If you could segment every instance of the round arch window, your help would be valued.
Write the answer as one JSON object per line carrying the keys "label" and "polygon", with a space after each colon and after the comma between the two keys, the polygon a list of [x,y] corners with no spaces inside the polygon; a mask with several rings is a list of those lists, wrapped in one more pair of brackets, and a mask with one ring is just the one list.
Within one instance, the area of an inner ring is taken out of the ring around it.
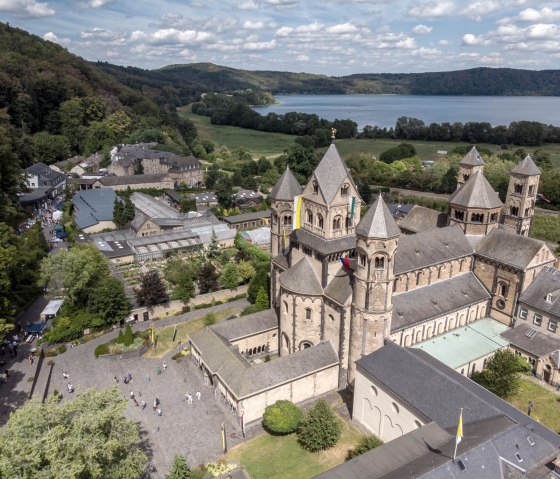
{"label": "round arch window", "polygon": [[496,307],[501,310],[503,310],[505,308],[506,304],[504,300],[500,298],[496,302]]}

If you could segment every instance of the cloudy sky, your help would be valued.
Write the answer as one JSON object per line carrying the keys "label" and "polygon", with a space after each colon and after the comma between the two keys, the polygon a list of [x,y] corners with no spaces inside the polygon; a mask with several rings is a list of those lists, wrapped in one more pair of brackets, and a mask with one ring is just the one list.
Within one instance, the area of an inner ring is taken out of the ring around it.
{"label": "cloudy sky", "polygon": [[356,73],[443,71],[483,66],[537,69],[560,68],[560,1],[520,0],[151,0],[0,0],[0,19],[63,46],[83,58],[152,69],[171,64],[207,62],[247,69],[299,71],[337,75]]}

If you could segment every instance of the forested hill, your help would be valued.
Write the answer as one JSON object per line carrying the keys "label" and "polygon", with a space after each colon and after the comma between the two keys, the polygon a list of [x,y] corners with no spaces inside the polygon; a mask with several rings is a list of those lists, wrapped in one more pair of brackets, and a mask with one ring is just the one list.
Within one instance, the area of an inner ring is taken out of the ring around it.
{"label": "forested hill", "polygon": [[541,95],[545,96],[560,95],[560,70],[549,70],[537,71],[500,68],[476,68],[467,70],[444,72],[400,74],[357,74],[339,77],[301,73],[266,71],[249,71],[220,66],[208,63],[197,63],[182,65],[173,65],[157,70],[150,71],[138,69],[119,67],[107,64],[99,64],[100,67],[113,74],[122,81],[136,87],[139,82],[144,81],[151,87],[170,87],[178,96],[188,92],[189,100],[196,92],[229,92],[249,88],[274,93],[343,94],[358,93],[438,95]]}

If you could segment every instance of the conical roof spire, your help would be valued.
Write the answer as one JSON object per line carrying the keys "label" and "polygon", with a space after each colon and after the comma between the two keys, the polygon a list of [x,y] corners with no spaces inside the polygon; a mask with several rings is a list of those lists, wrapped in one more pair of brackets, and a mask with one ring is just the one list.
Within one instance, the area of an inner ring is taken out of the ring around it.
{"label": "conical roof spire", "polygon": [[473,146],[469,152],[464,156],[460,163],[462,165],[479,166],[483,166],[484,162],[478,151],[477,151],[476,147]]}
{"label": "conical roof spire", "polygon": [[357,190],[350,172],[346,166],[337,149],[333,142],[327,150],[316,168],[314,172],[315,177],[327,204],[331,203],[345,179],[348,178],[356,190]]}
{"label": "conical roof spire", "polygon": [[269,195],[272,200],[293,201],[294,196],[301,195],[302,188],[288,166],[287,166],[285,171],[272,189]]}
{"label": "conical roof spire", "polygon": [[368,210],[356,228],[356,234],[370,238],[388,239],[400,236],[401,233],[383,199],[380,194],[373,204]]}
{"label": "conical roof spire", "polygon": [[541,175],[541,171],[536,165],[530,155],[528,155],[512,169],[511,173],[526,176],[534,176]]}
{"label": "conical roof spire", "polygon": [[477,172],[470,177],[468,181],[461,186],[450,198],[450,203],[461,206],[475,208],[491,209],[496,208],[501,208],[503,205],[498,195],[494,190],[481,172]]}

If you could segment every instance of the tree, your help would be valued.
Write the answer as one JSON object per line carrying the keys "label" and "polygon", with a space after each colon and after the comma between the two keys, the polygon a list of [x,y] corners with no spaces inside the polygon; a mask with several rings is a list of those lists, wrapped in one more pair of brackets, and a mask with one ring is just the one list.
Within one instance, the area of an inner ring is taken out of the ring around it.
{"label": "tree", "polygon": [[[131,222],[134,218],[136,213],[134,205],[131,199],[131,196],[132,192],[129,193],[131,194],[127,194],[124,199],[124,207],[123,212],[126,222]],[[127,188],[130,189],[130,187]]]}
{"label": "tree", "polygon": [[98,286],[91,291],[88,303],[88,310],[103,319],[106,324],[113,324],[122,320],[128,313],[130,309],[129,302],[125,292],[124,287],[120,281],[114,277],[110,276],[102,280]]}
{"label": "tree", "polygon": [[255,302],[255,306],[256,306],[261,310],[265,310],[269,308],[269,298],[266,290],[261,286],[258,292]]}
{"label": "tree", "polygon": [[228,263],[224,268],[222,272],[221,278],[221,282],[224,287],[228,289],[235,289],[239,284],[241,279],[237,265],[233,263]]}
{"label": "tree", "polygon": [[364,436],[359,442],[355,448],[348,451],[347,460],[349,460],[357,456],[365,453],[383,444],[383,441],[377,437],[373,435],[369,436]]}
{"label": "tree", "polygon": [[152,270],[141,275],[140,280],[140,287],[136,292],[137,299],[140,305],[151,306],[168,301],[169,297],[166,289],[157,270]]}
{"label": "tree", "polygon": [[263,424],[266,429],[278,434],[288,434],[296,431],[303,418],[303,413],[299,407],[290,401],[286,400],[279,400],[266,408],[263,417]]}
{"label": "tree", "polygon": [[257,298],[259,291],[261,288],[268,292],[269,288],[268,282],[269,280],[267,271],[263,269],[259,269],[250,281],[247,292],[247,298],[250,303],[256,303]]}
{"label": "tree", "polygon": [[333,447],[338,441],[341,435],[342,428],[340,419],[335,415],[330,406],[325,400],[321,399],[308,411],[301,423],[298,433],[298,439],[303,448],[311,452],[316,452]]}
{"label": "tree", "polygon": [[134,337],[131,326],[130,324],[127,324],[125,328],[125,329],[122,342],[125,346],[129,346],[133,344],[134,340]]}
{"label": "tree", "polygon": [[218,203],[222,208],[231,208],[233,205],[233,197],[232,199],[233,192],[233,184],[232,179],[226,176],[222,176],[215,184],[215,191]]}
{"label": "tree", "polygon": [[211,263],[207,261],[202,267],[198,275],[198,280],[199,290],[201,294],[208,293],[206,292],[214,291],[218,289],[218,274],[215,266]]}
{"label": "tree", "polygon": [[191,211],[197,211],[196,202],[196,200],[187,196],[182,196],[180,204],[180,208],[181,212],[185,213]]}
{"label": "tree", "polygon": [[218,180],[222,177],[222,173],[220,172],[218,164],[215,162],[210,165],[210,166],[206,172],[205,179],[205,184],[207,188],[214,188]]}
{"label": "tree", "polygon": [[473,373],[471,379],[503,399],[508,399],[515,395],[519,387],[520,373],[529,369],[528,363],[508,349],[503,349],[497,351],[491,359],[487,362],[486,366],[482,371]]}
{"label": "tree", "polygon": [[211,239],[206,251],[206,257],[211,260],[214,260],[218,258],[220,254],[219,247],[219,245],[216,233],[214,229],[212,231]]}
{"label": "tree", "polygon": [[238,265],[238,272],[243,283],[244,283],[250,280],[255,274],[255,269],[251,264],[250,262],[246,261],[240,261]]}
{"label": "tree", "polygon": [[113,221],[118,228],[122,228],[127,222],[125,214],[125,207],[123,201],[117,196],[114,201],[113,210]]}
{"label": "tree", "polygon": [[124,418],[123,414],[127,406],[127,400],[122,398],[116,386],[100,391],[90,389],[79,395],[74,400],[61,402],[59,396],[53,395],[43,405],[39,399],[33,399],[12,413],[4,427],[0,428],[0,477],[10,478],[27,477],[112,479],[137,479],[143,475],[147,457],[142,451],[138,424],[134,421]]}
{"label": "tree", "polygon": [[166,479],[189,479],[191,476],[190,472],[191,472],[186,460],[184,456],[177,453],[174,457],[171,469],[169,473],[166,477]]}

